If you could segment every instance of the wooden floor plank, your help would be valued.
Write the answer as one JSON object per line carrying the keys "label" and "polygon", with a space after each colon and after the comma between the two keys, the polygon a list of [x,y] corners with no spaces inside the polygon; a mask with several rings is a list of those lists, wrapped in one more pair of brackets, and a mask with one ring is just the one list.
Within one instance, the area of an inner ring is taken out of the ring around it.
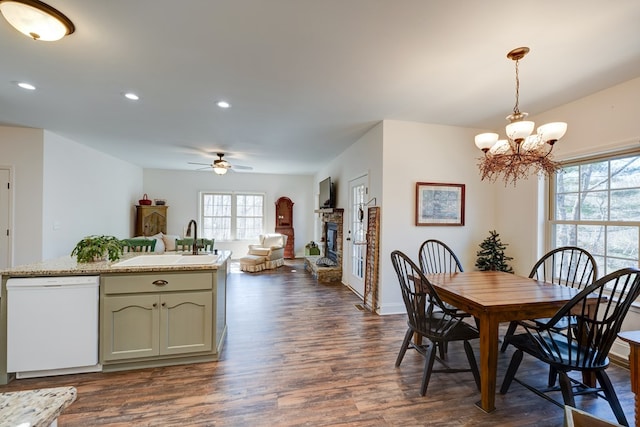
{"label": "wooden floor plank", "polygon": [[[408,351],[400,368],[393,367],[406,327],[406,315],[379,316],[356,308],[362,302],[345,286],[318,284],[306,273],[301,260],[293,260],[276,270],[250,274],[233,270],[229,277],[228,302],[228,332],[221,360],[210,363],[110,373],[93,373],[34,379],[20,379],[0,388],[0,392],[72,385],[78,389],[78,398],[59,418],[59,427],[92,426],[351,426],[562,426],[563,411],[514,383],[507,395],[496,395],[496,411],[487,415],[474,405],[480,396],[470,373],[433,374],[426,397],[418,395],[424,359],[414,351]],[[613,365],[608,369],[629,421],[633,426],[633,401],[628,370]],[[578,406],[611,422],[615,419],[606,401],[592,398],[576,398]],[[525,357],[519,372],[530,380],[546,382],[546,372],[543,366]],[[451,364],[466,366],[464,352],[453,343],[450,348]],[[511,355],[510,349],[499,357],[498,383],[500,384]]]}

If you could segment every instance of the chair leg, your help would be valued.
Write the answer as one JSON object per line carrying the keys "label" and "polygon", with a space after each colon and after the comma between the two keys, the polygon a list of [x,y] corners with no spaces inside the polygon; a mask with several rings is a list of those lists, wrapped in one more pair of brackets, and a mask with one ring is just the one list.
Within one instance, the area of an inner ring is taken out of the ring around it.
{"label": "chair leg", "polygon": [[445,359],[447,351],[448,351],[448,342],[444,341],[445,342],[441,342],[439,346],[439,355],[441,359]]}
{"label": "chair leg", "polygon": [[395,367],[399,367],[408,348],[413,332],[411,328],[408,328],[408,329],[403,340],[403,342],[395,363]]}
{"label": "chair leg", "polygon": [[505,338],[514,334],[518,324],[514,321],[511,321],[505,334],[502,345],[500,349],[501,352],[505,352],[508,345],[507,339]]}
{"label": "chair leg", "polygon": [[604,370],[599,370],[601,371],[596,371],[596,377],[605,394],[606,397],[619,424],[625,426],[629,425],[619,401],[615,392],[615,390],[608,376]]}
{"label": "chair leg", "polygon": [[433,368],[435,357],[436,348],[439,344],[433,343],[433,345],[430,345],[425,356],[425,362],[422,381],[421,388],[420,392],[421,396],[425,396],[427,388]]}
{"label": "chair leg", "polygon": [[500,394],[506,394],[513,380],[521,362],[523,358],[523,352],[520,350],[516,350],[513,355],[510,363],[506,372],[502,385],[500,389]]}
{"label": "chair leg", "polygon": [[548,380],[548,387],[550,388],[554,386],[556,382],[557,378],[557,371],[554,367],[550,366]]}
{"label": "chair leg", "polygon": [[475,356],[471,345],[468,341],[464,341],[464,346],[465,350],[469,363],[471,371],[474,377],[478,390],[481,390],[480,376]]}
{"label": "chair leg", "polygon": [[575,407],[575,401],[571,381],[568,376],[566,372],[559,372],[559,381],[564,403],[566,405],[570,406]]}

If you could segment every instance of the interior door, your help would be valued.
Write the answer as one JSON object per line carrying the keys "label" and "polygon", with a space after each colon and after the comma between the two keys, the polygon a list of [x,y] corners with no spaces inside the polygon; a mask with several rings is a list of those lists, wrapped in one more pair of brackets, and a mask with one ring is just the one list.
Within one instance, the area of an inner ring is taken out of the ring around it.
{"label": "interior door", "polygon": [[11,242],[10,229],[11,195],[10,170],[7,168],[0,168],[0,269],[4,269],[11,266]]}
{"label": "interior door", "polygon": [[348,219],[345,223],[347,231],[345,254],[347,255],[347,275],[348,285],[360,296],[364,296],[364,281],[366,258],[366,242],[367,216],[365,215],[368,189],[368,175],[364,175],[349,181],[349,202]]}

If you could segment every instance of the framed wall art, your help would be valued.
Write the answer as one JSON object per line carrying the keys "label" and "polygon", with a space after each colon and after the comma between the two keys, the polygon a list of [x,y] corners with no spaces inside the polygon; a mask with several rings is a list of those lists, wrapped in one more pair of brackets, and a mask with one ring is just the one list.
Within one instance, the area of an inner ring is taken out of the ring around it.
{"label": "framed wall art", "polygon": [[416,182],[416,199],[415,226],[463,226],[465,213],[465,184],[438,183]]}

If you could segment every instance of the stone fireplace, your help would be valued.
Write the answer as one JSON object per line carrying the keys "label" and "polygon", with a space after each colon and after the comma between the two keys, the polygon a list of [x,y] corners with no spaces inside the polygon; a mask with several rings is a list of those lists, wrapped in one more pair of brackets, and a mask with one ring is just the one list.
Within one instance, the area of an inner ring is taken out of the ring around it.
{"label": "stone fireplace", "polygon": [[322,257],[328,258],[337,263],[335,266],[323,266],[315,264],[322,256],[309,256],[305,257],[305,269],[311,273],[319,282],[341,282],[342,278],[342,263],[343,233],[343,219],[344,209],[323,209],[321,213],[322,228],[321,245],[323,249]]}

